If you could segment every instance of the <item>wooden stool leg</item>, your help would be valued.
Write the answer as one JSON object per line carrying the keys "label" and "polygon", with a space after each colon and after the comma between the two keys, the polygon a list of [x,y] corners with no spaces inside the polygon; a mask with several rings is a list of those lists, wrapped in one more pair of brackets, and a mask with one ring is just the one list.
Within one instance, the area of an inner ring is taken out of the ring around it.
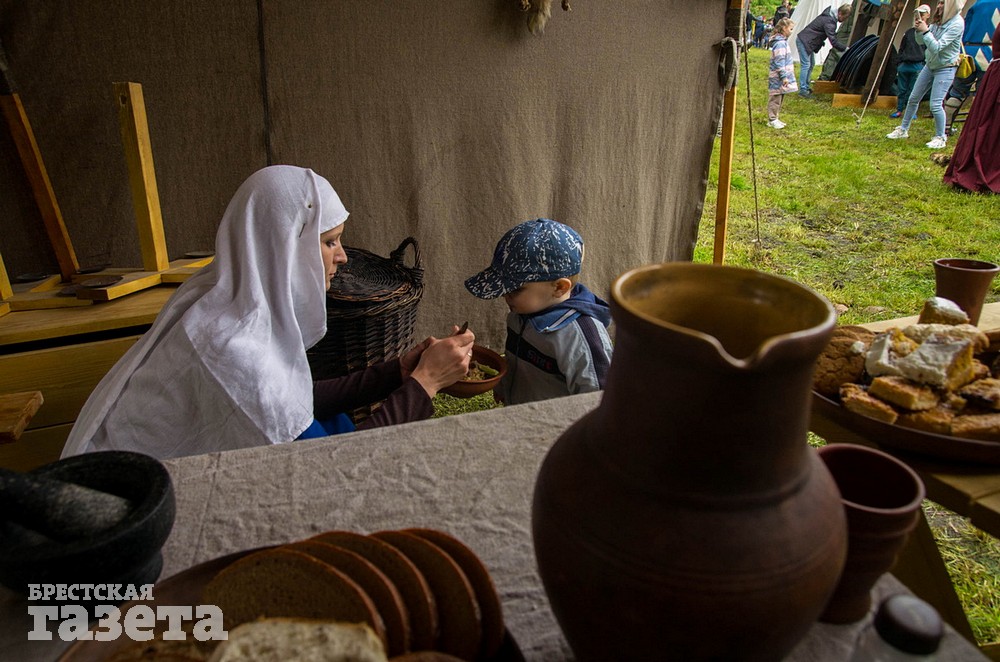
{"label": "wooden stool leg", "polygon": [[976,640],[961,603],[957,595],[925,515],[921,510],[921,516],[905,547],[900,553],[892,573],[916,595],[933,606],[956,631],[974,644]]}

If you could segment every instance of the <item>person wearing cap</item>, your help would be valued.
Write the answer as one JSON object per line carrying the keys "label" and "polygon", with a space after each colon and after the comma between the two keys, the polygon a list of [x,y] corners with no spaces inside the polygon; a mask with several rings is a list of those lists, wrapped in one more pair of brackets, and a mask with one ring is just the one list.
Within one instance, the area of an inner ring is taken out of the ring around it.
{"label": "person wearing cap", "polygon": [[961,12],[965,0],[942,0],[935,9],[929,26],[926,14],[915,13],[914,27],[925,48],[925,65],[918,75],[910,95],[900,126],[885,136],[889,139],[908,139],[908,130],[917,113],[919,102],[930,89],[930,108],[934,118],[935,136],[925,145],[932,149],[942,149],[947,145],[946,126],[946,116],[943,105],[945,96],[955,77],[965,24]]}
{"label": "person wearing cap", "polygon": [[496,246],[490,266],[465,281],[466,289],[480,299],[503,298],[508,307],[505,353],[507,372],[495,390],[496,399],[507,404],[517,404],[603,389],[613,347],[607,329],[611,319],[608,304],[578,282],[584,251],[584,241],[574,229],[550,219],[539,218],[521,223],[505,233]]}
{"label": "person wearing cap", "polygon": [[328,181],[311,170],[292,166],[271,166],[255,172],[239,187],[226,209],[217,232],[215,259],[179,287],[144,335],[103,378],[85,403],[63,449],[63,457],[92,451],[117,450],[140,452],[161,459],[278,443],[354,430],[354,425],[341,413],[386,398],[384,405],[358,427],[374,427],[428,417],[433,413],[431,397],[466,374],[474,336],[471,331],[441,339],[429,338],[400,358],[340,378],[313,382],[305,351],[326,334],[326,293],[339,265],[348,262],[341,241],[348,212]]}
{"label": "person wearing cap", "polygon": [[[897,91],[897,109],[890,114],[890,118],[898,118],[902,116],[919,72],[923,69],[925,60],[925,49],[922,40],[918,40],[915,27],[911,27],[904,32],[897,55],[896,77]],[[929,16],[931,10],[928,5],[923,4],[916,8],[916,13]]]}

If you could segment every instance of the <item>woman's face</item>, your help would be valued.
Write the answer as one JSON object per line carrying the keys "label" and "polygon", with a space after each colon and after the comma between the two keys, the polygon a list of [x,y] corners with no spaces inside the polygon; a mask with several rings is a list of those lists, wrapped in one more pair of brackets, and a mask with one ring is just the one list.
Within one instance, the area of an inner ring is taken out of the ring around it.
{"label": "woman's face", "polygon": [[320,245],[326,279],[326,289],[329,290],[331,282],[336,273],[339,264],[346,264],[348,260],[347,256],[342,244],[341,238],[344,231],[345,223],[325,232],[320,235]]}

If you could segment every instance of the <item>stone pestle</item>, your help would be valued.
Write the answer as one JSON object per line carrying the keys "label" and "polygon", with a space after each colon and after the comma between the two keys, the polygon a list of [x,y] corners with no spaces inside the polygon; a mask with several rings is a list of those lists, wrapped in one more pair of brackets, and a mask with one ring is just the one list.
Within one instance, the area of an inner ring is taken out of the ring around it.
{"label": "stone pestle", "polygon": [[88,537],[110,528],[124,519],[132,507],[131,501],[121,497],[77,484],[0,468],[0,519],[9,520],[56,541],[66,542]]}

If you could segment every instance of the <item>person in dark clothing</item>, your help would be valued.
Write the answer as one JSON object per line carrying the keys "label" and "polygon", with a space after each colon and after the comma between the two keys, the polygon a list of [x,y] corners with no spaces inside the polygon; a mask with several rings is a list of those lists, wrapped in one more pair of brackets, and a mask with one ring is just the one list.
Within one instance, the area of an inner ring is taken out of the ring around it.
{"label": "person in dark clothing", "polygon": [[[993,58],[980,82],[963,129],[959,134],[958,141],[944,177],[944,182],[957,188],[975,192],[1000,194],[1000,56],[993,50]],[[992,45],[1000,43],[1000,27],[997,27],[992,38]]]}
{"label": "person in dark clothing", "polygon": [[836,38],[836,34],[838,23],[847,20],[850,16],[852,9],[851,4],[844,4],[839,7],[835,17],[829,7],[825,10],[811,22],[797,35],[796,42],[800,59],[800,69],[799,94],[807,98],[812,96],[810,81],[810,75],[815,62],[815,54],[822,48],[824,41],[828,41],[835,50],[843,52],[847,49],[846,45]]}
{"label": "person in dark clothing", "polygon": [[[897,109],[889,116],[893,118],[901,117],[905,108],[917,77],[924,66],[925,60],[925,47],[922,42],[917,40],[915,28],[911,27],[903,35],[897,57],[896,75],[897,91]],[[917,11],[926,10],[921,13],[930,14],[930,8],[926,5],[921,5]]]}
{"label": "person in dark clothing", "polygon": [[789,6],[789,0],[783,0],[780,6],[776,9],[771,23],[776,26],[779,20],[783,18],[790,18],[791,14],[791,10]]}

